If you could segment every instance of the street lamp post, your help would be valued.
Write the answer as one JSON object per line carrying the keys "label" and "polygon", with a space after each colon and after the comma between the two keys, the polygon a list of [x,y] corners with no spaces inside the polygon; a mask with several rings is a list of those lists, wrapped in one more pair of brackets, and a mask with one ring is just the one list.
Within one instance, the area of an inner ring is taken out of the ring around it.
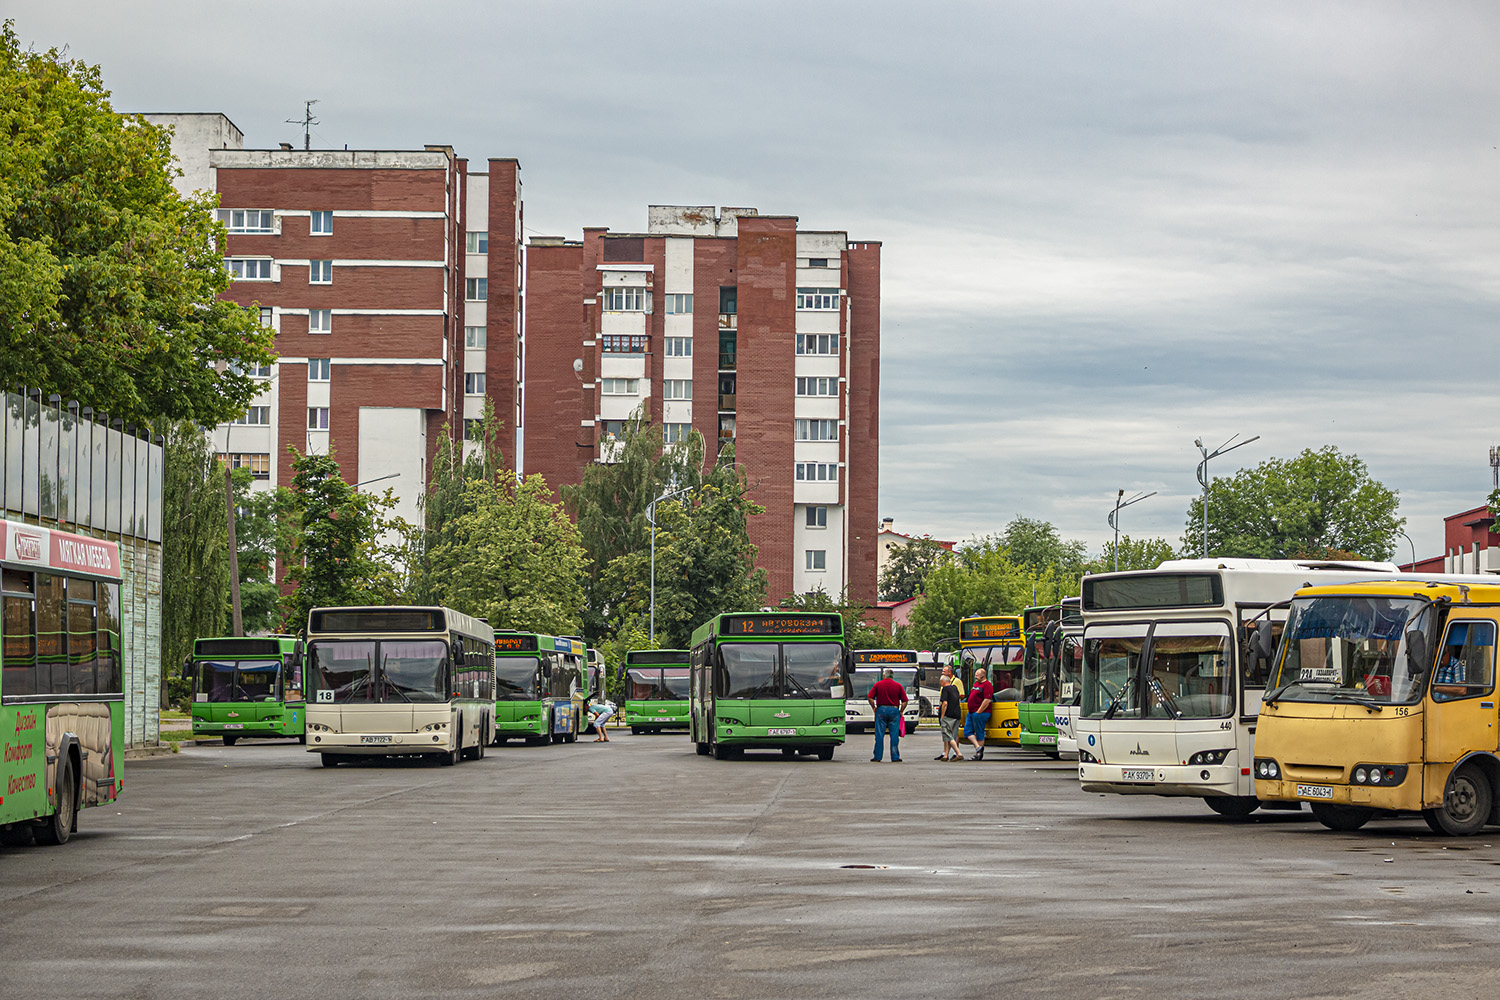
{"label": "street lamp post", "polygon": [[1125,507],[1155,495],[1156,491],[1148,493],[1139,493],[1127,500],[1124,499],[1124,489],[1118,491],[1116,502],[1107,519],[1108,523],[1114,530],[1114,538],[1113,553],[1114,557],[1113,568],[1117,572],[1119,568],[1118,550],[1120,530],[1118,520],[1119,512]]}
{"label": "street lamp post", "polygon": [[1415,553],[1415,548],[1414,543],[1409,535],[1405,531],[1398,532],[1408,541],[1411,551],[1411,572],[1416,572],[1416,567],[1417,559]]}
{"label": "street lamp post", "polygon": [[1197,478],[1203,488],[1202,529],[1202,554],[1205,559],[1208,555],[1209,505],[1209,491],[1208,460],[1260,439],[1259,435],[1230,445],[1239,434],[1235,434],[1210,453],[1203,444],[1201,439],[1195,439],[1195,443],[1203,457],[1197,468]]}
{"label": "street lamp post", "polygon": [[656,505],[660,502],[691,491],[689,486],[666,492],[652,500],[647,506],[647,519],[651,529],[650,566],[650,630],[651,642],[655,645],[655,556],[656,528],[655,513]]}

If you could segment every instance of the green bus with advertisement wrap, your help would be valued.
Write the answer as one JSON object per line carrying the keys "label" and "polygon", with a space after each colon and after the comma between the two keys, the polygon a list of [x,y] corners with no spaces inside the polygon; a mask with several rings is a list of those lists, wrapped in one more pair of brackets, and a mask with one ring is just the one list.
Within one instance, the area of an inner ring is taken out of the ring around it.
{"label": "green bus with advertisement wrap", "polygon": [[0,765],[0,842],[7,846],[65,843],[76,830],[79,809],[115,802],[122,789],[125,742],[123,663],[120,629],[122,575],[118,543],[8,520],[0,520],[0,728],[5,734],[3,761]]}
{"label": "green bus with advertisement wrap", "polygon": [[220,737],[226,746],[233,746],[242,737],[294,738],[306,743],[306,710],[303,643],[294,636],[276,635],[259,637],[227,637],[196,639],[193,651],[183,662],[183,677],[192,683],[191,710],[193,737]]}
{"label": "green bus with advertisement wrap", "polygon": [[636,735],[672,729],[686,730],[689,726],[689,651],[675,649],[629,650],[619,671],[625,691],[623,710],[625,722]]}
{"label": "green bus with advertisement wrap", "polygon": [[789,612],[721,614],[694,631],[690,661],[690,734],[698,754],[723,759],[740,756],[746,749],[778,749],[784,756],[812,755],[830,761],[845,735],[845,696],[850,684],[842,615]]}
{"label": "green bus with advertisement wrap", "polygon": [[583,704],[591,689],[586,645],[579,639],[499,629],[494,631],[496,672],[495,743],[521,738],[530,744],[574,743],[584,729]]}

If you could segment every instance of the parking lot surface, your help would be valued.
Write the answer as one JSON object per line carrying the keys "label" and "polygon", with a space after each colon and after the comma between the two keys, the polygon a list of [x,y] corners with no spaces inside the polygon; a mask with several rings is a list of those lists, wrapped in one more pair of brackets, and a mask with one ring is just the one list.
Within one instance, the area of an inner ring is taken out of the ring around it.
{"label": "parking lot surface", "polygon": [[1420,820],[1376,821],[1354,835],[1327,832],[1306,813],[1260,813],[1244,824],[1219,819],[1197,800],[1083,795],[1071,764],[992,750],[983,763],[937,764],[938,736],[925,731],[903,740],[903,763],[870,764],[870,737],[855,737],[828,763],[777,755],[722,762],[696,756],[684,737],[615,735],[611,743],[492,748],[485,760],[448,767],[395,761],[325,769],[298,745],[253,741],[130,763],[119,803],[80,814],[80,832],[65,848],[0,848],[5,995],[17,997],[796,997],[1287,997],[1495,996],[1500,829],[1466,841],[1435,837]]}

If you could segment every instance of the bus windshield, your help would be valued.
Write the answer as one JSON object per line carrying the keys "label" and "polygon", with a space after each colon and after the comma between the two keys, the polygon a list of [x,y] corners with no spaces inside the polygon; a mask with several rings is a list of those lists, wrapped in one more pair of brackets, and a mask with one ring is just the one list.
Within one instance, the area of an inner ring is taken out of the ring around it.
{"label": "bus windshield", "polygon": [[843,647],[837,643],[804,642],[783,644],[724,642],[719,647],[724,668],[720,696],[726,698],[843,698]]}
{"label": "bus windshield", "polygon": [[635,667],[626,669],[629,686],[627,697],[632,700],[683,700],[689,698],[689,673],[687,667]]}
{"label": "bus windshield", "polygon": [[497,679],[496,696],[497,701],[533,701],[540,697],[538,680],[540,665],[540,660],[536,657],[515,657],[507,656],[496,658]]}
{"label": "bus windshield", "polygon": [[1339,702],[1386,704],[1412,704],[1420,698],[1424,678],[1430,665],[1441,614],[1430,602],[1417,598],[1337,596],[1293,600],[1280,649],[1280,661],[1271,678],[1265,701]]}
{"label": "bus windshield", "polygon": [[[850,698],[858,700],[868,698],[871,687],[881,678],[882,669],[862,669],[852,672],[850,679]],[[903,669],[891,668],[894,679],[909,691],[914,689],[916,670],[912,669]]]}
{"label": "bus windshield", "polygon": [[444,702],[448,700],[448,647],[442,640],[376,640],[319,640],[310,644],[309,655],[315,684],[320,692],[332,691],[332,701],[342,703],[379,702]]}
{"label": "bus windshield", "polygon": [[1113,626],[1090,631],[1085,643],[1082,709],[1085,718],[1132,718],[1203,719],[1227,716],[1233,707],[1231,636],[1227,624],[1211,622],[1161,622],[1151,629],[1147,650],[1147,625]]}
{"label": "bus windshield", "polygon": [[277,685],[281,665],[277,660],[236,661],[199,661],[197,694],[200,700],[210,702],[274,701],[278,698]]}

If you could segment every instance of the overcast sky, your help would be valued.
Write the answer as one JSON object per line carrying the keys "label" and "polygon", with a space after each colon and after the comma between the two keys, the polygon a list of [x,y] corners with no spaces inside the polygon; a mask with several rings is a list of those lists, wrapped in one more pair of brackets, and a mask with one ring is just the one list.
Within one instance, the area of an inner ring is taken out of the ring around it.
{"label": "overcast sky", "polygon": [[1500,5],[1489,3],[879,3],[330,2],[5,1],[21,40],[99,64],[120,111],[224,111],[257,149],[300,139],[302,100],[317,97],[315,145],[395,149],[447,142],[469,159],[520,158],[529,233],[577,237],[585,224],[638,232],[650,203],[750,206],[884,244],[881,511],[902,530],[957,540],[998,530],[1017,514],[1048,520],[1097,551],[1117,489],[1159,493],[1124,512],[1125,533],[1181,538],[1201,437],[1211,447],[1237,433],[1262,439],[1212,463],[1214,475],[1329,444],[1364,458],[1374,476],[1398,491],[1419,557],[1442,551],[1442,516],[1481,504],[1490,489],[1488,446],[1500,442],[1496,395],[1500,274]]}

